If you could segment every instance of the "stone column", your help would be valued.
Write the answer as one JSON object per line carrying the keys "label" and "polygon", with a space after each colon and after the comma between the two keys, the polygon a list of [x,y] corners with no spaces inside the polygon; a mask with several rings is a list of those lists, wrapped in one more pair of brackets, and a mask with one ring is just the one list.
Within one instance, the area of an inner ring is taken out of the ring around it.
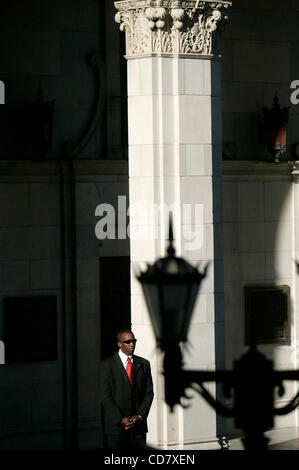
{"label": "stone column", "polygon": [[[293,325],[292,342],[295,336],[295,351],[294,358],[295,368],[298,369],[299,367],[299,303],[298,299],[299,285],[299,275],[298,277],[299,269],[299,209],[298,205],[299,195],[299,160],[293,163],[292,176],[293,183],[292,185],[293,189],[292,193],[293,199],[292,203],[293,209],[293,220],[294,228],[293,235],[294,239],[293,246],[293,251],[297,266],[293,266],[294,286],[292,295],[293,299],[293,316],[292,325]],[[299,424],[299,410],[297,406],[295,422],[297,427]],[[297,381],[297,387],[294,392],[298,392],[299,387]]]}
{"label": "stone column", "polygon": [[[213,369],[224,366],[222,208],[221,152],[222,136],[221,113],[221,63],[216,49],[219,45],[216,30],[223,19],[222,9],[229,6],[229,2],[224,1],[166,0],[133,0],[114,2],[117,9],[116,20],[126,35],[126,51],[128,79],[129,183],[130,207],[134,207],[130,221],[132,277],[132,328],[138,339],[137,354],[150,358],[155,386],[155,398],[149,420],[149,442],[156,445],[179,444],[214,438],[218,435],[216,413],[199,397],[194,398],[188,411],[178,407],[171,415],[164,402],[163,377],[161,373],[161,356],[156,350],[149,317],[140,288],[134,274],[134,267],[146,262],[152,262],[165,253],[168,217],[168,210],[173,205],[178,208],[179,217],[174,213],[175,244],[178,255],[185,257],[193,264],[209,260],[210,264],[207,278],[203,284],[193,317],[189,335],[189,353],[184,357],[187,368]],[[150,217],[155,211],[154,205],[159,205],[161,212],[158,218]],[[212,392],[216,390],[215,385],[208,385]]]}

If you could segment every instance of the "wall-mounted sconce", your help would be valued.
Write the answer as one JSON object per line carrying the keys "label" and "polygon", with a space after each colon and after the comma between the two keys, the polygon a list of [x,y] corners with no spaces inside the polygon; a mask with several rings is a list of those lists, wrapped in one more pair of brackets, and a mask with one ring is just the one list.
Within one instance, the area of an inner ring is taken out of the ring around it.
{"label": "wall-mounted sconce", "polygon": [[28,136],[30,141],[33,154],[41,160],[51,148],[53,124],[54,104],[55,100],[49,101],[44,101],[41,88],[39,85],[36,101],[29,103],[27,128],[28,130]]}
{"label": "wall-mounted sconce", "polygon": [[274,162],[279,162],[281,157],[286,151],[286,138],[287,126],[289,114],[289,107],[283,108],[281,110],[278,98],[277,93],[275,93],[273,105],[271,109],[263,108],[263,128],[268,148],[268,150],[274,158]]}

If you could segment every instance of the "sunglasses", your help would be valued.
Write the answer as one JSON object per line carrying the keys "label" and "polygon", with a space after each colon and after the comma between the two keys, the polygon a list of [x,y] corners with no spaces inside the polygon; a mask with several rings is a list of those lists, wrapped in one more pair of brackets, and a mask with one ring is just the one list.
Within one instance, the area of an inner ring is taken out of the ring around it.
{"label": "sunglasses", "polygon": [[132,343],[136,344],[137,340],[138,339],[133,339],[131,340],[121,341],[121,343],[129,344]]}

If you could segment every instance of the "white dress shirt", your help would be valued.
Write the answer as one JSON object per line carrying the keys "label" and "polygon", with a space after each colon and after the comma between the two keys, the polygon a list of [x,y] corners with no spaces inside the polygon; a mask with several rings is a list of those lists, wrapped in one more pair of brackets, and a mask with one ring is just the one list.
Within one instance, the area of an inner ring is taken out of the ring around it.
{"label": "white dress shirt", "polygon": [[124,353],[123,353],[120,348],[119,351],[119,356],[123,364],[125,369],[126,369],[127,363],[127,361],[128,357],[129,357],[132,363],[133,363],[133,357],[132,355],[128,356]]}

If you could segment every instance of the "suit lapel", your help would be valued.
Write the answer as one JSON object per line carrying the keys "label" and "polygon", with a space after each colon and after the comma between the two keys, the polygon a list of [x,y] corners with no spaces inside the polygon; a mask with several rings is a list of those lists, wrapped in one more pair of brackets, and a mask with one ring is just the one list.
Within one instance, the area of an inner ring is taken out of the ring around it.
{"label": "suit lapel", "polygon": [[136,378],[141,365],[141,363],[138,356],[133,355],[132,373],[132,384],[133,386],[136,382]]}
{"label": "suit lapel", "polygon": [[[118,374],[119,374],[124,378],[126,383],[131,386],[130,382],[127,375],[126,371],[120,358],[118,352],[113,356],[114,362],[114,366]],[[133,355],[132,372],[132,386],[135,384],[137,375],[141,365],[141,362],[138,356]]]}
{"label": "suit lapel", "polygon": [[126,383],[130,384],[126,371],[120,358],[118,353],[117,352],[114,356],[114,364],[118,374],[120,374],[124,379]]}
{"label": "suit lapel", "polygon": [[[115,367],[117,370],[118,374],[120,374],[128,385],[131,387],[131,386],[128,375],[120,358],[118,352],[114,355],[114,359]],[[134,363],[133,361],[132,370],[132,383],[133,381],[133,377]]]}

